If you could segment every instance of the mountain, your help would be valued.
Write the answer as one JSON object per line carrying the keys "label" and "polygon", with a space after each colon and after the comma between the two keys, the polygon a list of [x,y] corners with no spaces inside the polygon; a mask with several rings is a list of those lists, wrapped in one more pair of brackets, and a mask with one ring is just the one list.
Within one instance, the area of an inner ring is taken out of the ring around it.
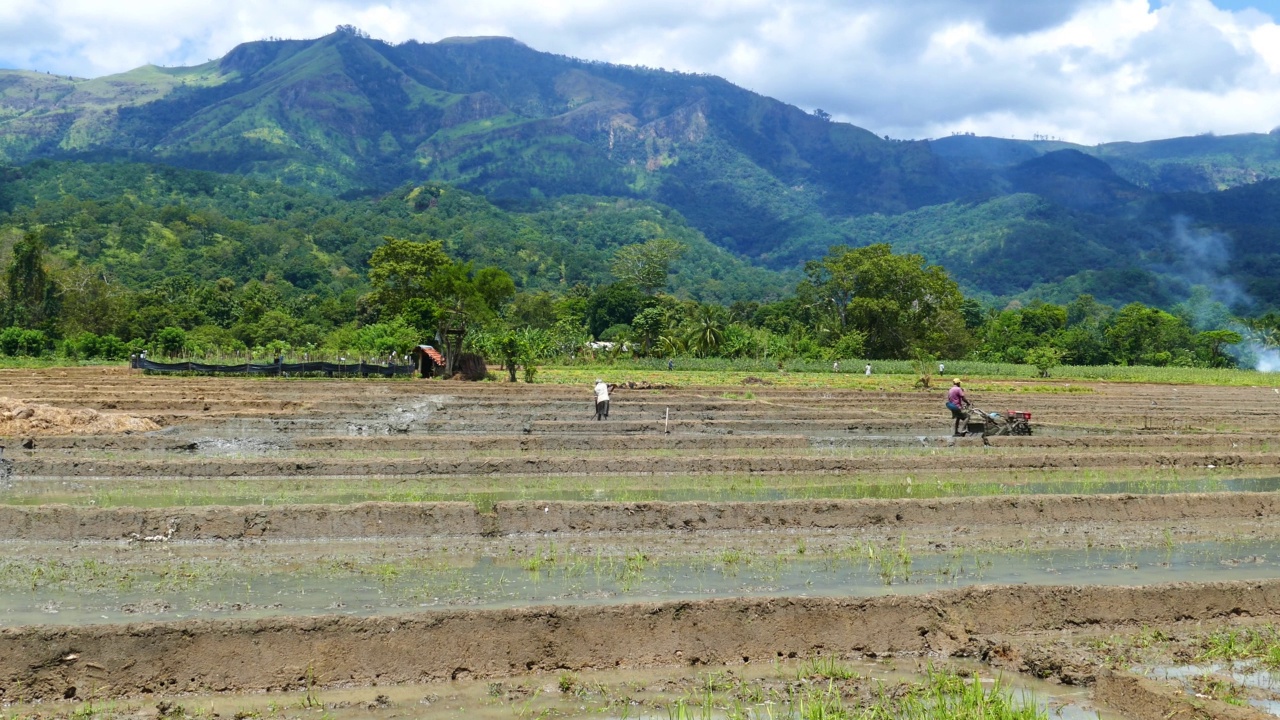
{"label": "mountain", "polygon": [[498,202],[519,203],[573,193],[653,199],[677,209],[719,246],[765,261],[781,236],[816,235],[838,243],[828,218],[871,212],[896,212],[949,200],[963,193],[925,142],[893,142],[848,124],[835,123],[713,77],[583,61],[536,51],[509,38],[463,38],[392,45],[344,30],[316,40],[249,42],[219,60],[192,68],[146,68],[90,81],[20,72],[0,72],[0,159],[19,164],[40,157],[130,158],[274,179],[332,192],[390,188],[406,181],[443,180],[484,194]]}
{"label": "mountain", "polygon": [[[453,226],[455,253],[512,269],[525,287],[552,287],[562,280],[559,264],[587,268],[574,277],[593,282],[607,277],[603,257],[623,239],[652,237],[636,230],[646,213],[692,248],[678,282],[683,291],[711,298],[767,297],[786,282],[743,261],[789,272],[837,244],[887,242],[942,264],[970,291],[989,299],[1047,297],[1087,291],[1112,302],[1175,303],[1195,284],[1226,287],[1218,281],[1229,275],[1240,307],[1280,307],[1280,282],[1271,237],[1280,220],[1237,204],[1274,201],[1268,180],[1280,178],[1280,133],[1203,137],[1085,146],[1051,140],[1024,141],[960,135],[928,141],[895,141],[740,88],[718,77],[587,61],[540,52],[510,38],[452,38],[433,43],[387,44],[349,28],[318,39],[246,42],[218,60],[190,68],[147,67],[91,80],[0,70],[0,163],[24,164],[39,159],[94,161],[136,160],[237,175],[298,188],[309,197],[382,202],[409,187],[456,186],[489,209],[538,227],[536,244],[468,244],[466,232]],[[599,218],[612,203],[630,212],[614,240],[604,238],[616,222],[577,224],[582,217]],[[1188,262],[1218,232],[1229,262]],[[0,211],[28,187],[0,188]],[[351,268],[362,262],[358,250],[333,248],[321,252],[347,252]],[[110,179],[112,173],[93,163],[88,175]],[[61,167],[63,184],[76,172]],[[377,238],[376,222],[362,226]]]}
{"label": "mountain", "polygon": [[1071,150],[1092,156],[1109,164],[1117,174],[1129,182],[1153,192],[1214,192],[1270,179],[1280,179],[1280,132],[1280,128],[1266,134],[1252,133],[1222,136],[1208,134],[1141,142],[1118,142],[1087,146],[1058,141],[1035,140],[1031,141],[964,135],[949,136],[931,141],[932,150],[944,160],[952,172],[970,178],[988,178],[1013,166],[1053,152]]}

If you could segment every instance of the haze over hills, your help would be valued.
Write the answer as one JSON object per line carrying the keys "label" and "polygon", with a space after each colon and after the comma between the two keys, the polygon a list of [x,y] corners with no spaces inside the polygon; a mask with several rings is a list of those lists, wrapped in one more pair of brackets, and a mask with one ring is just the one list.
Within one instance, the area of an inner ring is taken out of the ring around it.
{"label": "haze over hills", "polygon": [[[539,52],[509,38],[464,38],[390,45],[348,28],[316,40],[270,40],[243,44],[219,60],[191,68],[146,67],[111,77],[83,80],[22,71],[0,71],[0,161],[21,165],[36,158],[131,159],[272,179],[333,194],[384,192],[408,182],[444,181],[467,189],[508,207],[536,207],[548,198],[575,195],[637,198],[671,206],[715,244],[774,269],[793,268],[837,243],[860,244],[885,240],[944,264],[967,289],[989,297],[1046,296],[1089,291],[1108,301],[1174,302],[1205,278],[1180,268],[1188,228],[1249,262],[1224,264],[1216,271],[1261,306],[1280,306],[1276,225],[1236,197],[1272,197],[1266,180],[1280,176],[1280,136],[1267,134],[1078,146],[1056,141],[1020,141],[959,135],[930,141],[895,141],[742,89],[720,78],[592,62]],[[1206,233],[1214,228],[1231,232],[1224,240]]]}

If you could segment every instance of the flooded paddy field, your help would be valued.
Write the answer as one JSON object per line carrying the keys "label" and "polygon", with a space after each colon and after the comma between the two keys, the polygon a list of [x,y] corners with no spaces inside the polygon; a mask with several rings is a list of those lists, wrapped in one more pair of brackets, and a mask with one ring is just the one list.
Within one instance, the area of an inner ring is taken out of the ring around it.
{"label": "flooded paddy field", "polygon": [[[1271,388],[979,381],[973,391],[982,408],[1032,412],[1032,437],[952,438],[940,391],[774,387],[693,387],[616,391],[610,420],[592,421],[590,387],[427,381],[243,379],[145,376],[114,368],[0,371],[9,395],[35,408],[2,442],[9,472],[0,482],[0,717],[584,717],[865,717],[915,718],[912,702],[1014,702],[1025,717],[1106,717],[1226,717],[1276,711],[1265,651],[1234,664],[1190,652],[1196,638],[1280,621],[1280,395]],[[63,423],[45,405],[121,419],[92,426],[156,429],[111,433]],[[1168,654],[1139,657],[1122,648],[1157,645],[1152,632],[1167,640]]]}
{"label": "flooded paddy field", "polygon": [[950,552],[914,547],[906,541],[853,540],[834,533],[821,537],[796,535],[786,545],[774,538],[714,537],[676,543],[658,538],[599,538],[537,544],[526,541],[489,543],[339,541],[219,545],[175,543],[160,549],[107,545],[66,548],[47,543],[9,545],[0,568],[0,627],[55,623],[90,623],[315,615],[374,616],[432,609],[611,604],[732,597],[859,597],[926,592],[982,584],[1079,585],[1130,585],[1178,581],[1201,582],[1280,577],[1280,540],[1180,543],[1160,547],[1004,548],[965,544]]}

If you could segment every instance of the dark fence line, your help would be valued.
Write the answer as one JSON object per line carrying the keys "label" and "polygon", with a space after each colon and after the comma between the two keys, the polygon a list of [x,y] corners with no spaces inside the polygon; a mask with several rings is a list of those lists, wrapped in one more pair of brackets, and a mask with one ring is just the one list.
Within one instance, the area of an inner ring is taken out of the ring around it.
{"label": "dark fence line", "polygon": [[288,376],[308,374],[323,375],[327,377],[340,376],[354,376],[367,377],[371,375],[386,377],[411,376],[415,371],[415,365],[378,364],[361,362],[344,364],[317,361],[297,363],[278,362],[266,364],[249,362],[230,365],[217,365],[193,362],[161,363],[142,358],[134,358],[131,362],[131,368],[157,373],[249,374],[257,375]]}

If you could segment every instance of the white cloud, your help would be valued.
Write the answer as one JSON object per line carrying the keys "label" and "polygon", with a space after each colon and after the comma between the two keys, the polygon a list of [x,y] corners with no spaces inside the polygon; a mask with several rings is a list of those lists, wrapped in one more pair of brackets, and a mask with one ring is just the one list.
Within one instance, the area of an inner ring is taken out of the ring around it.
{"label": "white cloud", "polygon": [[534,48],[586,58],[719,74],[740,85],[807,108],[821,107],[838,117],[894,137],[928,137],[964,130],[999,136],[1053,135],[1084,142],[1124,139],[1136,140],[1204,132],[1265,131],[1280,123],[1280,28],[1271,17],[1254,10],[1225,11],[1206,0],[1168,0],[1154,7],[1146,0],[812,0],[542,0],[474,0],[465,4],[440,0],[131,0],[6,0],[0,4],[0,65],[92,77],[148,63],[193,64],[223,55],[237,43],[269,36],[304,38],[326,34],[339,24],[353,24],[387,41],[437,40],[450,35],[514,35]]}

